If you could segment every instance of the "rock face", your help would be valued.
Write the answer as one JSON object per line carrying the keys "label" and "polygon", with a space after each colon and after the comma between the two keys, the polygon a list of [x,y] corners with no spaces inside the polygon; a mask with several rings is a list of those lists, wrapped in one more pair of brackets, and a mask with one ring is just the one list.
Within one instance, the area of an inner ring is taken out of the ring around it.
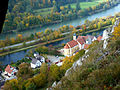
{"label": "rock face", "polygon": [[52,87],[55,87],[57,84],[56,80],[52,85]]}
{"label": "rock face", "polygon": [[102,40],[104,40],[103,44],[103,48],[106,49],[108,42],[109,37],[110,39],[110,34],[111,36],[114,31],[114,28],[119,25],[119,23],[120,19],[116,20],[116,21],[113,26],[111,31],[111,29],[108,29],[103,31],[103,35]]}
{"label": "rock face", "polygon": [[84,61],[84,57],[81,58],[72,64],[74,65],[66,71],[65,76],[67,76],[71,73],[72,69],[75,70],[76,70],[77,65],[78,66],[81,66],[82,64],[83,59]]}

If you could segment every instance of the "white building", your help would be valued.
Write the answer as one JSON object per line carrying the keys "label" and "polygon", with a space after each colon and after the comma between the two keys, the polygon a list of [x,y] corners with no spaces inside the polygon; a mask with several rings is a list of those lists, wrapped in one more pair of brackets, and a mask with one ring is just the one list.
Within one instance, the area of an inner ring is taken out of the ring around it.
{"label": "white building", "polygon": [[88,48],[88,46],[94,41],[98,39],[94,36],[86,35],[88,36],[78,36],[78,39],[75,33],[73,36],[73,40],[67,43],[66,44],[64,47],[64,52],[63,52],[65,56],[71,56],[75,54],[76,52],[82,49],[84,49]]}
{"label": "white building", "polygon": [[34,53],[34,57],[36,58],[31,58],[32,60],[33,61],[29,64],[31,64],[31,68],[36,68],[41,66],[43,62],[44,64],[45,62],[45,58],[44,57],[39,55],[39,54]]}
{"label": "white building", "polygon": [[32,58],[32,62],[29,64],[31,64],[31,68],[36,68],[41,66],[42,64],[40,61],[34,58]]}

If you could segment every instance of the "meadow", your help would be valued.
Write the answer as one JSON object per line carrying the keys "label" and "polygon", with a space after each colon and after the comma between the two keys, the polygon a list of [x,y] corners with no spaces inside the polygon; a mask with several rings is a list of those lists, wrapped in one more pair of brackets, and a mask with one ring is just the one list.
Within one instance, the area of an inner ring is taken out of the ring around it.
{"label": "meadow", "polygon": [[[104,2],[104,0],[95,0],[91,2],[81,2],[80,5],[81,9],[89,8],[90,7],[95,6],[102,2]],[[48,8],[46,8],[34,10],[35,15],[38,15],[45,16],[51,13],[51,11],[52,7]],[[76,3],[72,3],[74,4],[70,4],[73,9],[77,8],[76,7]],[[66,8],[68,5],[65,5]]]}

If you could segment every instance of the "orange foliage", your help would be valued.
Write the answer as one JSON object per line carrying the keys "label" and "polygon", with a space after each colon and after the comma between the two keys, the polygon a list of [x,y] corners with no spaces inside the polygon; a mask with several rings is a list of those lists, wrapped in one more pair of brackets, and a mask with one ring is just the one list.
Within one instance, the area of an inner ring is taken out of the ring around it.
{"label": "orange foliage", "polygon": [[73,28],[75,27],[71,25],[68,27]]}

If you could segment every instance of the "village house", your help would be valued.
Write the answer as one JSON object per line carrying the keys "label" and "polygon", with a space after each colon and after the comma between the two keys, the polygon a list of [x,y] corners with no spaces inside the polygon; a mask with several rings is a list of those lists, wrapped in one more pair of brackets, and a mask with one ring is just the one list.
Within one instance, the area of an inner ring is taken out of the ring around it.
{"label": "village house", "polygon": [[14,69],[16,68],[9,65],[5,68],[5,74],[7,74],[9,76],[15,76],[17,72],[17,69]]}
{"label": "village house", "polygon": [[82,49],[84,49],[88,48],[91,43],[96,40],[101,41],[102,37],[103,36],[100,36],[97,38],[94,36],[89,35],[85,36],[78,36],[78,39],[77,37],[75,33],[74,32],[73,39],[73,40],[67,43],[66,44],[64,47],[64,51],[63,52],[65,56],[72,56],[73,55],[78,51]]}
{"label": "village house", "polygon": [[29,64],[31,64],[31,68],[35,68],[40,67],[42,63],[38,60],[34,58],[32,58],[32,62]]}
{"label": "village house", "polygon": [[45,58],[44,57],[39,55],[39,54],[34,53],[34,57],[36,58],[31,58],[32,62],[29,64],[31,64],[31,68],[36,68],[41,66],[43,62],[44,64],[45,62]]}
{"label": "village house", "polygon": [[6,79],[4,80],[9,80],[17,78],[16,75],[16,74],[18,70],[16,68],[9,65],[5,68],[5,72],[1,72],[3,73],[1,75]]}

